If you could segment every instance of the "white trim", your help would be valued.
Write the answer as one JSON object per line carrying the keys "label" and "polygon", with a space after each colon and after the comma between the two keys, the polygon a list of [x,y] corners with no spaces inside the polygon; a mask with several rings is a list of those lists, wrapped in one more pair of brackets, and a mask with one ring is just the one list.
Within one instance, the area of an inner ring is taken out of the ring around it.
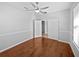
{"label": "white trim", "polygon": [[67,41],[62,40],[58,39],[58,41],[65,43],[69,43],[68,44],[70,43]]}
{"label": "white trim", "polygon": [[[15,44],[3,49],[4,50],[0,50],[0,52],[6,51],[7,50],[20,44],[26,41],[27,41],[32,38],[32,36],[28,38],[24,38],[22,39],[26,39],[20,42]],[[5,36],[11,35],[15,35],[21,33],[29,33],[30,31],[29,32],[25,31],[17,31],[19,32],[14,32],[2,34],[1,33],[0,37]]]}
{"label": "white trim", "polygon": [[[33,37],[29,38],[23,41],[13,45],[6,48],[2,50],[0,50],[0,53],[5,51],[18,45],[29,40],[29,39],[33,39],[31,38]],[[59,40],[58,41],[66,43],[68,43],[70,42]],[[58,39],[53,39],[56,40]]]}
{"label": "white trim", "polygon": [[56,38],[52,38],[48,36],[48,38],[50,38],[61,42],[68,43],[69,45],[70,42],[62,40]]}
{"label": "white trim", "polygon": [[6,48],[2,50],[0,50],[0,53],[5,51],[18,45],[29,40],[30,39],[32,38],[29,38],[23,41],[13,45]]}
{"label": "white trim", "polygon": [[[26,41],[28,41],[28,40],[33,38],[32,35],[31,37],[26,39],[24,38],[26,40],[24,40],[20,42],[10,46],[2,50],[0,50],[0,52],[6,51],[7,50],[20,44]],[[29,33],[25,31],[17,31],[19,32],[14,32],[2,34],[0,36],[13,35],[11,34],[23,33],[24,32],[25,33]],[[55,38],[51,38],[56,40],[57,40],[61,42],[69,43],[69,42],[62,40]],[[49,37],[49,34],[48,37],[50,38],[52,37]],[[39,37],[39,36],[38,35],[38,37]]]}
{"label": "white trim", "polygon": [[[55,37],[52,36],[52,38],[50,34],[48,34],[48,38],[49,38],[60,41],[61,42],[68,43],[69,45],[69,42],[65,40],[62,39],[61,41],[58,36],[58,35]],[[63,32],[63,31],[62,30],[62,32]],[[52,33],[52,35],[53,35],[53,34]]]}
{"label": "white trim", "polygon": [[62,42],[67,43],[70,45],[71,44],[67,41],[62,40],[58,39],[58,41]]}

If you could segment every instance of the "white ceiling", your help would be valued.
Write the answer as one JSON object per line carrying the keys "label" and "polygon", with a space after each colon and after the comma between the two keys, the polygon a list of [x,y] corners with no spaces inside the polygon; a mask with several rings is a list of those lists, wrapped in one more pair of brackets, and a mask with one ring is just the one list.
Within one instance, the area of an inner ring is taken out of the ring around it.
{"label": "white ceiling", "polygon": [[[78,3],[74,2],[40,2],[39,5],[39,7],[49,6],[49,9],[48,9],[44,11],[53,12],[60,11],[66,9],[72,8],[72,7]],[[30,3],[31,2],[6,2],[6,4],[8,4],[10,6],[19,10],[25,11],[24,7],[33,8]]]}

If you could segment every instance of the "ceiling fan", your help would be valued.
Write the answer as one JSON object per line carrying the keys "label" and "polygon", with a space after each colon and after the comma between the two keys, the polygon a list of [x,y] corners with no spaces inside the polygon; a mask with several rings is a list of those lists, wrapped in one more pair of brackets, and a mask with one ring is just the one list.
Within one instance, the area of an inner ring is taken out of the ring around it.
{"label": "ceiling fan", "polygon": [[25,11],[34,11],[35,13],[39,13],[46,14],[48,12],[44,11],[42,11],[49,8],[49,6],[48,6],[41,8],[39,6],[39,2],[32,3],[31,1],[31,5],[32,5],[34,9],[30,9],[26,7],[23,7],[27,10]]}

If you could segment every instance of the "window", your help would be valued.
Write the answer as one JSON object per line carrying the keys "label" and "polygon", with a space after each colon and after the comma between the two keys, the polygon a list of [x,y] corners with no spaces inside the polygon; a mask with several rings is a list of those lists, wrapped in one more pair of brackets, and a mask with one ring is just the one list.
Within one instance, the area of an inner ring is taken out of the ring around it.
{"label": "window", "polygon": [[79,48],[79,5],[77,5],[74,9],[74,41]]}

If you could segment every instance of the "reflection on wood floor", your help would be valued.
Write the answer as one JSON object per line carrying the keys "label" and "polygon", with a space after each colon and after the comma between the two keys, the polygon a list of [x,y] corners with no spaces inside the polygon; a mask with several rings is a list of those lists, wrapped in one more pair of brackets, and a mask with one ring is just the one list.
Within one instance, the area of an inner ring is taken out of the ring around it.
{"label": "reflection on wood floor", "polygon": [[27,57],[25,56],[31,57],[35,57],[33,56],[38,57],[74,57],[74,55],[70,46],[68,43],[61,42],[53,39],[41,37],[36,37],[38,38],[34,38],[23,43],[16,46],[1,53],[0,52],[0,56],[3,56],[10,57],[8,56],[13,57],[24,57],[22,56]]}

